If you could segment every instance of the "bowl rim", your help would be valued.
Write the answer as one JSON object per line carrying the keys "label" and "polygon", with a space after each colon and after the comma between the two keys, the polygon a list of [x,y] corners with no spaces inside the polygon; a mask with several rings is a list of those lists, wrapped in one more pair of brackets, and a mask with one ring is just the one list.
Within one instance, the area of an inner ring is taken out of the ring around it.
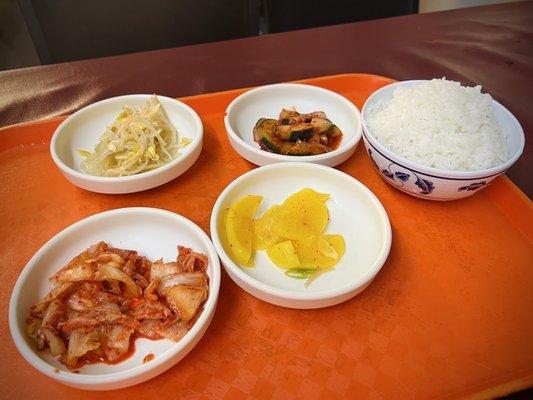
{"label": "bowl rim", "polygon": [[[61,122],[54,132],[50,142],[50,153],[53,160],[57,167],[63,172],[83,181],[94,183],[103,183],[111,185],[118,183],[143,181],[158,175],[163,174],[168,171],[187,160],[187,157],[181,154],[168,163],[150,171],[127,176],[115,177],[106,177],[90,175],[90,174],[78,171],[64,163],[56,150],[58,138],[66,127],[76,118],[103,104],[135,98],[147,99],[155,95],[153,94],[129,94],[104,99],[90,104],[76,111]],[[203,139],[203,125],[199,116],[192,107],[177,99],[161,95],[156,94],[157,97],[164,99],[173,103],[185,113],[189,114],[194,119],[197,136],[186,147],[187,153],[194,153],[197,148],[202,145]]]}
{"label": "bowl rim", "polygon": [[[61,382],[72,385],[97,385],[118,383],[127,380],[134,379],[156,369],[161,368],[179,353],[196,340],[197,336],[202,334],[202,330],[206,330],[216,309],[221,278],[219,258],[215,248],[208,236],[198,225],[181,215],[167,210],[148,207],[127,207],[97,213],[76,222],[57,233],[43,245],[39,249],[31,258],[20,273],[11,294],[8,319],[11,336],[17,350],[30,365],[45,375]],[[21,296],[21,287],[39,260],[49,249],[53,245],[61,241],[85,225],[116,215],[138,213],[167,216],[187,225],[191,228],[207,248],[207,253],[212,272],[210,279],[210,292],[201,315],[192,327],[180,341],[175,343],[164,353],[150,362],[138,365],[126,370],[97,375],[93,375],[78,373],[62,370],[60,374],[54,372],[54,368],[38,356],[33,348],[26,343],[23,332],[18,327],[17,309]]]}
{"label": "bowl rim", "polygon": [[[309,84],[297,83],[278,83],[260,86],[246,91],[238,96],[230,102],[226,109],[224,117],[224,124],[229,137],[237,144],[255,155],[278,162],[292,161],[305,162],[318,162],[330,159],[343,154],[351,150],[357,145],[361,138],[363,129],[361,112],[352,102],[345,97],[331,90]],[[348,107],[351,111],[356,120],[355,133],[348,141],[342,141],[337,149],[327,153],[308,156],[293,156],[271,153],[249,144],[232,128],[230,121],[230,116],[236,105],[246,98],[262,92],[271,90],[278,87],[283,87],[304,88],[304,90],[313,90],[327,95],[333,97]]]}
{"label": "bowl rim", "polygon": [[363,128],[363,135],[376,149],[384,157],[405,167],[421,174],[437,178],[446,179],[467,180],[488,178],[499,175],[511,167],[523,153],[525,145],[525,137],[523,129],[520,123],[514,115],[505,107],[492,97],[492,103],[511,119],[511,120],[517,127],[519,143],[517,151],[506,161],[496,166],[484,169],[469,171],[460,171],[448,170],[431,167],[426,166],[406,158],[393,152],[387,148],[374,136],[368,126],[367,121],[368,108],[376,102],[376,98],[385,91],[390,91],[399,86],[414,86],[432,80],[407,80],[392,83],[384,86],[372,93],[367,99],[364,104],[361,112],[361,116]]}
{"label": "bowl rim", "polygon": [[[213,208],[211,216],[210,227],[212,240],[224,267],[228,269],[246,284],[268,295],[286,300],[305,301],[320,301],[339,297],[353,292],[367,284],[377,275],[386,261],[390,252],[392,241],[392,231],[387,212],[375,194],[362,183],[351,176],[334,168],[312,163],[298,162],[284,162],[258,167],[240,176],[230,183],[218,197]],[[217,220],[222,208],[222,203],[232,190],[243,182],[265,171],[286,168],[308,168],[322,171],[332,175],[336,175],[346,180],[369,196],[372,204],[376,209],[383,224],[384,240],[378,256],[367,273],[353,280],[347,285],[336,288],[314,291],[302,292],[279,288],[265,283],[247,274],[237,265],[231,259],[227,254],[219,238]]]}

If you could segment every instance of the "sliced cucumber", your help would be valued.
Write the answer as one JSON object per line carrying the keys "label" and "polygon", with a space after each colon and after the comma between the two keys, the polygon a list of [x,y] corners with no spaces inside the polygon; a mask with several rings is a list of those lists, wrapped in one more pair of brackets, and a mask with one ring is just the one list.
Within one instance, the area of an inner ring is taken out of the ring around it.
{"label": "sliced cucumber", "polygon": [[279,139],[285,140],[289,140],[291,135],[291,126],[289,125],[278,125],[276,129],[276,134]]}
{"label": "sliced cucumber", "polygon": [[337,137],[342,135],[342,133],[340,129],[335,125],[331,125],[331,126],[327,131],[327,135],[330,137]]}
{"label": "sliced cucumber", "polygon": [[314,129],[313,125],[306,123],[299,123],[290,127],[290,135],[288,139],[289,141],[294,142],[298,140],[302,140],[304,141],[309,139],[313,135]]}
{"label": "sliced cucumber", "polygon": [[260,142],[262,146],[263,146],[268,150],[275,153],[279,153],[279,147],[277,146],[273,143],[266,137],[263,137]]}
{"label": "sliced cucumber", "polygon": [[253,131],[254,139],[256,141],[260,144],[261,147],[268,151],[279,153],[279,149],[274,138],[274,134],[277,126],[278,125],[278,121],[274,119],[268,119],[260,118],[256,124]]}
{"label": "sliced cucumber", "polygon": [[314,132],[313,128],[307,128],[307,129],[296,131],[292,130],[290,134],[289,140],[293,142],[295,142],[299,140],[303,140],[304,141],[310,139]]}
{"label": "sliced cucumber", "polygon": [[[282,124],[286,124],[290,123],[291,119],[293,119],[299,116],[300,115],[297,111],[288,109],[282,109],[279,116],[279,122],[280,120]],[[288,122],[284,123],[283,120],[288,120]]]}
{"label": "sliced cucumber", "polygon": [[255,127],[256,127],[260,126],[263,122],[267,120],[267,118],[260,118],[256,123]]}
{"label": "sliced cucumber", "polygon": [[276,119],[270,119],[260,118],[257,122],[253,129],[254,137],[255,140],[258,141],[267,134],[272,135],[275,130],[278,123]]}
{"label": "sliced cucumber", "polygon": [[327,132],[333,125],[332,122],[326,119],[318,118],[313,118],[311,121],[311,125],[313,125],[315,132],[319,134]]}
{"label": "sliced cucumber", "polygon": [[320,154],[327,152],[327,147],[315,142],[307,142],[301,141],[299,142],[285,142],[281,147],[281,154],[296,156],[306,156]]}
{"label": "sliced cucumber", "polygon": [[275,153],[296,156],[307,156],[325,153],[337,147],[338,144],[342,137],[342,131],[328,119],[323,112],[315,112],[307,114],[300,114],[296,111],[291,109],[282,109],[278,119],[270,119],[262,118],[258,120],[253,129],[253,135],[254,139],[260,146],[264,150]]}

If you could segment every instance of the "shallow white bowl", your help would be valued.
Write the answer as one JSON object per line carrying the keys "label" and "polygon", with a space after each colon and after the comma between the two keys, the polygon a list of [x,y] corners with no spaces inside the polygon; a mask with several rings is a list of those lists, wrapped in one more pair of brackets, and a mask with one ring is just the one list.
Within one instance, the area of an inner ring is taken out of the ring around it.
{"label": "shallow white bowl", "polygon": [[[318,87],[309,85],[292,83],[283,83],[259,87],[248,91],[235,98],[228,106],[224,120],[230,143],[237,153],[249,161],[260,166],[275,163],[291,161],[298,162],[309,162],[333,167],[347,160],[354,152],[361,137],[362,128],[359,110],[346,98],[332,91]],[[298,112],[305,113],[316,111],[323,111],[332,122],[338,126],[343,133],[343,138],[338,148],[328,153],[311,156],[292,156],[276,154],[262,150],[253,138],[253,127],[260,118],[272,118],[277,119],[282,108],[285,108],[295,106]]]}
{"label": "shallow white bowl", "polygon": [[454,200],[470,196],[486,187],[496,178],[504,173],[513,165],[523,152],[525,141],[524,133],[520,124],[510,111],[496,101],[492,102],[494,113],[508,135],[509,159],[500,165],[488,169],[473,171],[449,171],[425,166],[407,159],[394,153],[379,142],[373,135],[368,126],[369,109],[379,102],[386,101],[392,98],[393,91],[400,86],[410,87],[428,81],[422,80],[414,80],[394,83],[386,86],[373,93],[366,101],[362,111],[363,127],[363,141],[369,157],[373,164],[385,181],[398,189],[415,197],[432,200]]}
{"label": "shallow white bowl", "polygon": [[[54,236],[35,254],[22,271],[12,293],[9,310],[9,322],[11,334],[17,348],[26,361],[42,373],[64,384],[82,389],[97,390],[106,390],[127,387],[150,379],[170,368],[186,355],[202,337],[209,325],[215,311],[220,283],[220,266],[216,251],[208,237],[196,224],[181,216],[165,210],[149,208],[123,208],[97,214],[77,222]],[[79,373],[72,373],[47,352],[36,351],[25,332],[25,321],[32,306],[52,288],[48,278],[75,256],[93,244],[103,240],[116,247],[136,250],[142,255],[154,260],[162,257],[167,261],[175,260],[177,252],[176,247],[179,243],[207,255],[209,260],[208,271],[210,292],[202,313],[190,331],[178,343],[166,339],[154,341],[145,339],[137,339],[135,343],[136,351],[129,359],[115,365],[99,364],[88,365],[81,368]],[[150,353],[155,355],[154,360],[143,364],[143,358]]]}
{"label": "shallow white bowl", "polygon": [[[239,177],[224,190],[217,200],[212,212],[210,225],[213,242],[228,274],[242,288],[251,294],[265,301],[281,306],[304,309],[325,307],[340,303],[356,295],[368,285],[379,271],[388,256],[391,244],[391,228],[386,212],[376,196],[361,183],[350,176],[335,169],[308,163],[281,163],[258,168]],[[344,236],[346,247],[345,254],[335,269],[317,278],[307,289],[304,285],[306,280],[294,279],[286,276],[283,269],[274,266],[268,258],[265,251],[256,251],[255,256],[255,268],[242,268],[235,264],[228,255],[221,241],[220,231],[224,228],[222,222],[224,210],[244,195],[255,194],[265,196],[256,215],[260,215],[273,204],[279,204],[290,195],[308,186],[320,192],[328,193],[332,196],[327,203],[330,219],[325,233],[339,233]]]}
{"label": "shallow white bowl", "polygon": [[83,172],[80,167],[83,158],[77,151],[81,149],[92,152],[100,137],[126,105],[139,106],[143,104],[153,95],[139,94],[121,96],[107,99],[97,102],[83,108],[66,118],[56,130],[51,140],[50,149],[52,159],[67,179],[72,183],[81,188],[94,192],[115,194],[136,192],[146,190],[166,183],[182,174],[194,164],[202,149],[203,133],[203,126],[199,116],[191,107],[177,100],[163,96],[157,96],[164,108],[169,119],[178,130],[180,141],[183,136],[191,139],[191,143],[181,149],[178,157],[167,164],[154,170],[130,176],[120,177],[98,177]]}

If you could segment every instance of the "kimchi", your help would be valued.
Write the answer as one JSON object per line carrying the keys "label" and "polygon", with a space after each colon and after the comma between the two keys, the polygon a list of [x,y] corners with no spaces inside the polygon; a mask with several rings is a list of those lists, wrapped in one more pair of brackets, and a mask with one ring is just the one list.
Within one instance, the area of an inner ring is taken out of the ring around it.
{"label": "kimchi", "polygon": [[44,298],[32,307],[27,322],[27,332],[38,350],[47,349],[71,370],[88,363],[99,362],[116,363],[130,356],[136,337],[143,337],[155,340],[165,338],[177,342],[188,332],[200,314],[209,292],[207,271],[208,259],[205,255],[179,245],[176,262],[151,261],[134,251],[114,248],[103,242],[99,242],[75,257],[49,279],[55,286]]}

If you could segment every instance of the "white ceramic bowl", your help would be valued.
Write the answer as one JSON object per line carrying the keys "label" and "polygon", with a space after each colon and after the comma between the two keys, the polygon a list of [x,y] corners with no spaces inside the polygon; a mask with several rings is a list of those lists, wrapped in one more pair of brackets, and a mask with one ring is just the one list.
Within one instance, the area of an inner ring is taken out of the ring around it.
{"label": "white ceramic bowl", "polygon": [[[82,389],[97,390],[115,389],[130,386],[150,379],[170,368],[186,355],[202,337],[209,325],[215,311],[220,283],[220,269],[219,260],[214,247],[206,234],[196,225],[184,217],[165,210],[149,208],[125,208],[105,212],[91,216],[74,224],[60,232],[47,242],[31,259],[20,274],[12,293],[9,310],[9,322],[11,334],[18,350],[28,363],[42,373],[64,384]],[[48,278],[75,256],[93,244],[103,240],[116,247],[136,250],[142,255],[154,260],[162,257],[169,261],[175,260],[177,252],[176,247],[179,243],[207,255],[209,260],[208,271],[210,292],[203,311],[191,330],[178,343],[165,339],[160,340],[136,339],[136,352],[128,359],[115,365],[99,364],[88,365],[81,368],[79,373],[72,373],[47,352],[36,351],[25,333],[25,322],[31,307],[52,288]],[[154,360],[143,364],[143,358],[150,353],[155,355]]]}
{"label": "white ceramic bowl", "polygon": [[83,158],[77,151],[81,149],[92,151],[107,127],[113,122],[124,106],[139,106],[143,104],[153,95],[138,94],[121,96],[107,99],[94,103],[77,111],[64,120],[56,130],[51,140],[50,148],[52,159],[67,179],[72,183],[81,188],[94,192],[115,194],[136,192],[146,190],[166,183],[180,175],[192,166],[201,152],[203,137],[203,126],[199,116],[191,107],[177,100],[163,96],[157,96],[172,124],[177,128],[180,138],[187,137],[193,141],[180,150],[180,154],[177,158],[165,165],[154,170],[130,176],[120,177],[98,177],[83,172],[80,167]]}
{"label": "white ceramic bowl", "polygon": [[504,173],[513,165],[523,152],[525,141],[523,129],[512,113],[499,103],[493,99],[493,109],[497,119],[508,134],[509,159],[500,165],[487,169],[467,172],[459,171],[449,171],[425,166],[407,159],[394,153],[381,144],[373,135],[368,126],[369,109],[377,103],[391,99],[394,90],[400,86],[410,87],[428,81],[422,80],[413,80],[394,83],[386,86],[373,93],[366,101],[362,111],[363,127],[363,141],[369,157],[373,164],[385,181],[398,189],[415,197],[432,200],[454,200],[470,196],[484,188],[496,178]]}
{"label": "white ceramic bowl", "polygon": [[[283,83],[259,87],[248,91],[235,98],[228,106],[224,120],[230,143],[237,153],[249,161],[260,166],[275,163],[291,161],[298,162],[309,162],[333,167],[345,161],[353,154],[360,139],[362,130],[360,114],[356,106],[344,97],[332,91],[315,86],[292,83]],[[253,138],[253,127],[260,118],[272,118],[277,119],[281,110],[292,106],[296,107],[298,112],[305,113],[316,111],[323,111],[332,122],[338,126],[343,133],[343,138],[338,148],[328,153],[311,156],[292,156],[276,154],[262,150]]]}
{"label": "white ceramic bowl", "polygon": [[[279,163],[255,169],[239,177],[224,190],[217,200],[212,212],[210,225],[212,239],[227,273],[239,286],[251,294],[265,301],[285,307],[307,309],[331,306],[349,299],[363,290],[378,273],[388,256],[391,244],[391,228],[386,212],[376,196],[361,183],[350,176],[335,169],[308,163]],[[332,195],[327,203],[330,220],[325,232],[343,234],[346,245],[345,254],[335,269],[320,276],[306,289],[304,280],[294,279],[286,276],[283,270],[273,265],[264,251],[256,251],[255,256],[255,268],[241,268],[232,261],[222,243],[220,233],[223,228],[223,210],[245,195],[254,194],[265,196],[256,215],[260,215],[273,204],[279,204],[290,195],[306,187]]]}

